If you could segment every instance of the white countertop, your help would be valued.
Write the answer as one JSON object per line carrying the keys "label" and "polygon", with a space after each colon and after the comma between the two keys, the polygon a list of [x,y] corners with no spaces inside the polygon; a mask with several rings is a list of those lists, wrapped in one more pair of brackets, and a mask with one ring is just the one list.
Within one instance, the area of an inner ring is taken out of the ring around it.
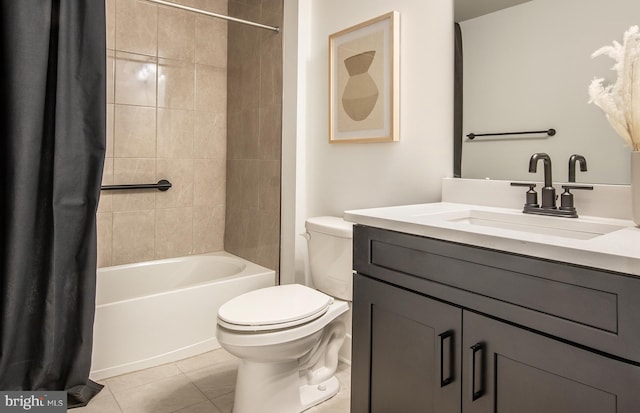
{"label": "white countertop", "polygon": [[452,216],[459,212],[471,209],[503,214],[522,214],[521,210],[515,209],[447,202],[344,211],[344,219],[351,222],[401,232],[536,257],[625,273],[640,276],[640,229],[630,220],[584,216],[577,218],[549,217],[554,220],[575,220],[576,223],[618,225],[621,229],[588,239],[576,239],[563,236],[533,233],[516,230],[464,223],[446,219],[447,215]]}

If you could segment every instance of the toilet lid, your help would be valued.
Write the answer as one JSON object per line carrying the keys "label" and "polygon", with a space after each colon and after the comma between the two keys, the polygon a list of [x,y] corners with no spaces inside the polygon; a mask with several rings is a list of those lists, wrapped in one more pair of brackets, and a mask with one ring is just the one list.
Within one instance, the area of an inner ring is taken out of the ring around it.
{"label": "toilet lid", "polygon": [[241,295],[232,299],[221,306],[218,311],[218,323],[228,329],[243,331],[258,331],[292,327],[312,320],[324,314],[333,301],[332,297],[311,288],[297,284],[292,284],[259,289]]}

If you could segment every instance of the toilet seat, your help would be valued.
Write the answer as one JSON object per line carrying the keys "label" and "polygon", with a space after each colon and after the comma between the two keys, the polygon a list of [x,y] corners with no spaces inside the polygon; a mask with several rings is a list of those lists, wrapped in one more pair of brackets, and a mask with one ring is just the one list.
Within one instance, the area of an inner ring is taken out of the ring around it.
{"label": "toilet seat", "polygon": [[333,301],[332,297],[314,289],[298,284],[292,284],[259,289],[238,296],[221,306],[218,312],[218,325],[233,331],[267,331],[294,327],[314,320],[325,314]]}

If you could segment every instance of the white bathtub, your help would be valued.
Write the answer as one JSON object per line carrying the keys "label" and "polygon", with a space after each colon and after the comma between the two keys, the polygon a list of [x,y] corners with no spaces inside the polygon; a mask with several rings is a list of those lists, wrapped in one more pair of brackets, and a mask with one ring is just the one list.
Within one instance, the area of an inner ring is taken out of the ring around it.
{"label": "white bathtub", "polygon": [[91,378],[97,380],[193,356],[220,347],[215,337],[217,310],[223,303],[240,294],[275,284],[275,272],[225,252],[220,252],[170,259],[107,267],[98,269],[93,355],[92,359]]}

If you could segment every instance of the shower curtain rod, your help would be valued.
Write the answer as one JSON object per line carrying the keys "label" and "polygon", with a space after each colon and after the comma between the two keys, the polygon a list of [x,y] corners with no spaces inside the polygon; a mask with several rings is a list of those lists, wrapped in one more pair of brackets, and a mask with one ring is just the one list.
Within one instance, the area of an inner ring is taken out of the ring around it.
{"label": "shower curtain rod", "polygon": [[183,5],[162,0],[142,0],[144,1],[167,6],[205,15],[230,21],[244,24],[260,28],[271,30],[276,32],[280,32],[280,28],[237,18],[232,17],[225,15],[207,11]]}

